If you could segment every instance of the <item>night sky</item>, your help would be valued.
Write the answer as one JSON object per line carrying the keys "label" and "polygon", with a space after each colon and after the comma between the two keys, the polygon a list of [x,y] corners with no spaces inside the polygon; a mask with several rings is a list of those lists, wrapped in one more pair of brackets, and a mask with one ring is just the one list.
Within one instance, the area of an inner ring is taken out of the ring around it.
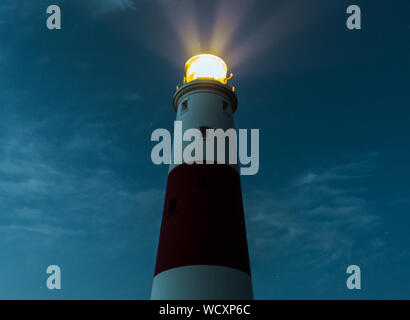
{"label": "night sky", "polygon": [[[0,0],[0,299],[149,299],[157,249],[168,167],[154,165],[151,160],[151,132],[158,128],[172,129],[175,116],[172,106],[172,96],[178,83],[182,80],[184,62],[194,54],[211,52],[223,58],[232,72],[239,103],[235,118],[237,128],[260,128],[260,170],[256,176],[241,176],[255,299],[404,299],[410,296],[410,1],[373,1],[175,0]],[[346,267],[353,264],[361,267],[363,289],[354,291],[346,289]],[[360,5],[362,13],[362,30],[346,29],[346,7],[352,4]],[[62,13],[62,30],[48,30],[46,8],[53,4],[60,5]],[[46,268],[53,264],[60,265],[62,274],[61,290],[48,290]]]}

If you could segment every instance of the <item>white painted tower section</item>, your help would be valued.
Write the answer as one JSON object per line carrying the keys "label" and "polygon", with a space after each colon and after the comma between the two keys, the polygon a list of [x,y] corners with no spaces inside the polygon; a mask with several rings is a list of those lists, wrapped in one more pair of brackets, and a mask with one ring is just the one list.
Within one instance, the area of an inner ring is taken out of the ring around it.
{"label": "white painted tower section", "polygon": [[[236,108],[233,107],[233,103],[238,103],[232,101],[232,97],[223,91],[214,89],[220,87],[225,89],[226,85],[204,80],[198,80],[198,81],[187,84],[179,89],[182,94],[178,98],[176,121],[182,121],[182,135],[189,129],[198,129],[205,128],[226,130],[235,128],[233,117]],[[217,153],[215,148],[213,157],[208,156],[206,152],[204,139],[204,160],[212,160],[217,162]],[[182,90],[187,86],[191,86],[197,84],[197,88],[191,91],[186,91],[186,94]],[[172,163],[168,171],[179,165],[174,162],[174,155],[172,152]],[[228,150],[228,145],[225,151],[225,163],[229,165]],[[189,141],[182,141],[182,150],[192,142]],[[233,168],[237,169],[238,165],[232,165]],[[209,87],[203,85],[209,84]]]}

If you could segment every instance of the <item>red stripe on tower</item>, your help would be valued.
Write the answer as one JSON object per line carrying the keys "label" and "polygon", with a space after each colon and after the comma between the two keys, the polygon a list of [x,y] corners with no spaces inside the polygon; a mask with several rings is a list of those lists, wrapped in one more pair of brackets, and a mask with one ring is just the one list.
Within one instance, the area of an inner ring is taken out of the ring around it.
{"label": "red stripe on tower", "polygon": [[[157,299],[253,299],[247,241],[239,173],[235,165],[223,164],[172,164],[169,171],[159,244],[151,298]],[[174,108],[177,113],[177,120],[182,121],[182,132],[195,127],[203,131],[207,128],[227,130],[234,127],[233,115],[237,107],[237,98],[232,87],[228,85],[226,64],[219,58],[212,55],[200,55],[189,59],[185,66],[186,76],[183,84],[174,95]],[[184,141],[183,148],[190,143]]]}

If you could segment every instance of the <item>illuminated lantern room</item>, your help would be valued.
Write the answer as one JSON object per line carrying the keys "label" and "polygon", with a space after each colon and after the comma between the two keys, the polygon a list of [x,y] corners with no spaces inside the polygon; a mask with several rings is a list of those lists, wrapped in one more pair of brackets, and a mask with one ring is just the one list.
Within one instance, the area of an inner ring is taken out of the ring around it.
{"label": "illuminated lantern room", "polygon": [[185,84],[197,80],[210,80],[217,81],[221,83],[226,84],[231,77],[227,78],[227,66],[225,62],[220,58],[214,55],[210,54],[201,54],[193,57],[188,60],[185,65]]}

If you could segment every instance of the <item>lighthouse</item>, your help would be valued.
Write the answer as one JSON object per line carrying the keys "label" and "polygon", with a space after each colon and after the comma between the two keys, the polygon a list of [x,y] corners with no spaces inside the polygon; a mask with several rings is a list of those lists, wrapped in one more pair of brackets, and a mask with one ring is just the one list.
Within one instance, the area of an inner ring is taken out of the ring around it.
{"label": "lighthouse", "polygon": [[[151,295],[152,300],[216,300],[253,299],[251,276],[239,170],[237,165],[226,162],[217,161],[217,151],[210,157],[208,150],[203,151],[203,162],[177,164],[173,161],[169,168],[158,250]],[[233,117],[238,105],[237,96],[229,81],[232,76],[227,77],[227,64],[217,56],[209,54],[202,54],[190,58],[186,63],[183,84],[178,86],[173,98],[173,107],[176,113],[176,120],[182,122],[182,133],[189,129],[199,129],[203,140],[211,139],[207,134],[207,129],[219,129],[226,130],[235,128]],[[190,142],[182,141],[182,149]],[[226,158],[230,154],[225,152]]]}

